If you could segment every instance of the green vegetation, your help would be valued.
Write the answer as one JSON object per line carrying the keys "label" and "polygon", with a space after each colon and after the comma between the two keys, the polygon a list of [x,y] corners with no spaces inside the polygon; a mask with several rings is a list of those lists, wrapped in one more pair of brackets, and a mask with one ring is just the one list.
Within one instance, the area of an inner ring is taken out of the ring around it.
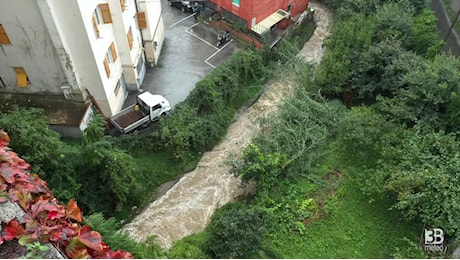
{"label": "green vegetation", "polygon": [[209,228],[210,232],[208,243],[208,247],[213,257],[218,258],[244,258],[249,256],[261,247],[262,242],[264,238],[266,218],[264,210],[235,207],[232,204],[228,205],[226,210],[221,211],[221,215],[216,215],[214,220]]}
{"label": "green vegetation", "polygon": [[[91,204],[91,200],[111,200],[104,206],[116,208],[127,216],[128,205],[147,203],[154,187],[194,166],[203,152],[213,147],[224,134],[238,108],[257,93],[266,79],[275,74],[288,78],[296,87],[295,93],[282,104],[278,114],[259,120],[263,130],[242,150],[242,158],[232,161],[233,174],[257,185],[257,193],[244,201],[221,208],[213,217],[207,229],[176,242],[170,250],[163,252],[150,240],[141,245],[116,232],[118,222],[113,218],[104,220],[100,214],[86,218],[89,224],[104,235],[111,246],[132,252],[137,257],[204,258],[222,257],[227,258],[421,258],[425,257],[418,244],[423,227],[440,227],[445,230],[447,243],[454,243],[460,239],[460,207],[459,158],[460,142],[458,138],[460,77],[460,59],[439,53],[442,43],[436,33],[433,14],[426,10],[427,0],[326,0],[336,14],[332,35],[326,42],[327,51],[321,64],[315,68],[297,59],[296,54],[300,45],[297,38],[283,42],[277,50],[247,50],[239,53],[200,82],[187,100],[177,106],[168,119],[160,121],[160,131],[144,136],[128,135],[115,140],[101,136],[100,127],[89,128],[81,145],[64,144],[41,123],[34,123],[37,131],[27,124],[17,125],[23,115],[14,113],[0,118],[0,122],[11,135],[13,148],[25,153],[37,172],[44,175],[62,197],[79,194],[92,212],[105,212],[102,204]],[[98,172],[97,182],[104,183],[105,187],[85,183],[81,169],[87,174]],[[82,183],[109,194],[96,197],[96,190],[89,197],[83,190]],[[86,165],[75,165],[64,159],[80,156],[88,161]],[[39,121],[39,112],[29,110],[24,117]],[[68,178],[70,190],[64,188],[59,178]],[[27,147],[33,142],[43,142],[35,147]],[[71,173],[59,177],[60,172]]]}
{"label": "green vegetation", "polygon": [[88,226],[97,231],[103,236],[104,242],[111,246],[111,250],[118,250],[120,249],[131,253],[136,259],[141,258],[158,258],[162,256],[163,252],[159,246],[154,242],[154,237],[149,237],[146,241],[142,243],[138,243],[131,239],[128,235],[116,232],[121,228],[120,221],[112,217],[107,219],[104,218],[102,214],[97,213],[84,218],[84,220]]}
{"label": "green vegetation", "polygon": [[42,246],[40,242],[36,242],[34,243],[26,244],[27,251],[28,251],[25,257],[23,258],[28,259],[42,259],[46,253],[48,250],[49,252],[49,246],[43,245]]}
{"label": "green vegetation", "polygon": [[[237,208],[261,209],[267,216],[265,239],[258,251],[246,257],[267,258],[425,258],[424,254],[418,244],[423,227],[442,227],[447,235],[448,242],[453,244],[460,238],[460,209],[455,202],[459,200],[460,188],[458,181],[458,127],[459,59],[440,54],[442,42],[437,35],[433,14],[426,9],[427,0],[381,1],[356,0],[338,1],[326,1],[337,13],[332,35],[326,42],[327,51],[321,64],[315,70],[294,58],[294,43],[283,43],[277,55],[287,68],[281,72],[297,85],[297,93],[282,104],[279,115],[261,120],[262,130],[242,152],[242,158],[232,162],[234,174],[243,180],[256,182],[257,190],[256,196],[238,204]],[[213,221],[206,231],[198,235],[205,244],[193,244],[212,257],[209,249],[219,244],[211,234],[211,227],[222,220],[229,209],[224,207],[214,216]],[[227,229],[222,237],[232,237],[232,232]],[[349,109],[337,102],[337,97],[346,104]],[[233,243],[235,239],[228,238],[227,243]]]}
{"label": "green vegetation", "polygon": [[[407,245],[403,241],[406,236],[412,241],[418,241],[421,226],[408,223],[402,220],[400,214],[394,211],[388,211],[385,206],[390,204],[383,202],[369,204],[367,200],[359,190],[359,184],[347,179],[349,172],[343,172],[344,178],[339,181],[337,193],[330,197],[321,215],[312,217],[318,219],[311,223],[307,223],[303,229],[302,233],[284,232],[272,232],[266,242],[272,257],[279,256],[285,258],[391,258],[392,254],[396,253],[398,247],[406,249]],[[419,254],[417,258],[421,258],[424,254]],[[416,252],[421,253],[420,249]],[[406,255],[401,258],[409,257]]]}

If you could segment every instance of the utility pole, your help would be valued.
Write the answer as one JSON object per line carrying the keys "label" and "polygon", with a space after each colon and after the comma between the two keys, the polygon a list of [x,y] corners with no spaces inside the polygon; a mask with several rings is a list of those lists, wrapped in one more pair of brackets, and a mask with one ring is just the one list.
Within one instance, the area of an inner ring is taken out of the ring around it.
{"label": "utility pole", "polygon": [[445,43],[447,39],[453,29],[453,28],[455,25],[455,24],[457,21],[460,15],[460,8],[457,13],[456,17],[452,23],[447,34],[444,39],[444,41]]}

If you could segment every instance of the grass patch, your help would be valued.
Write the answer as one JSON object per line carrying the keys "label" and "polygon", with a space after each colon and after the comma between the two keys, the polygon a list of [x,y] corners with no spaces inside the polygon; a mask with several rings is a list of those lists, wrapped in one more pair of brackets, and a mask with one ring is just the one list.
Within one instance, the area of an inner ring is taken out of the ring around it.
{"label": "grass patch", "polygon": [[172,180],[176,178],[181,174],[187,171],[187,169],[192,167],[187,165],[196,163],[194,162],[181,162],[175,159],[173,155],[169,152],[165,151],[153,153],[148,153],[141,150],[131,151],[130,153],[136,160],[138,164],[143,164],[149,173],[147,177],[149,182],[144,184],[151,186],[154,189],[163,183]]}
{"label": "grass patch", "polygon": [[135,160],[137,165],[142,165],[144,169],[142,178],[144,189],[151,192],[145,194],[143,201],[144,201],[142,205],[138,205],[137,209],[133,210],[126,208],[121,212],[115,214],[114,216],[118,219],[123,219],[128,222],[132,220],[140,211],[143,208],[153,201],[158,190],[162,184],[176,179],[183,174],[188,172],[194,169],[199,161],[199,157],[188,161],[180,161],[175,158],[172,152],[168,151],[167,150],[153,153],[145,150],[140,149],[138,150],[133,150],[128,152]]}
{"label": "grass patch", "polygon": [[[423,225],[419,223],[409,222],[404,219],[400,212],[389,209],[392,204],[390,200],[369,203],[369,197],[363,195],[360,190],[361,186],[354,176],[356,170],[350,167],[343,171],[343,175],[334,185],[336,190],[332,196],[323,198],[326,202],[322,211],[321,217],[305,225],[305,230],[300,234],[296,232],[275,232],[271,234],[270,239],[263,250],[271,257],[284,258],[392,258],[397,252],[411,250],[411,245],[405,240],[407,239],[417,244]],[[317,190],[325,192],[322,196],[331,195],[330,189],[323,187]],[[301,181],[295,185],[306,187],[305,181]]]}

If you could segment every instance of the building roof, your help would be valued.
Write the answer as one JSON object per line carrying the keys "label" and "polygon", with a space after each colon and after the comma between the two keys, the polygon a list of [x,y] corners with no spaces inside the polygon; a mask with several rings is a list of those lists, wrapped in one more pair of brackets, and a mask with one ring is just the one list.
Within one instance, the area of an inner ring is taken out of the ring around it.
{"label": "building roof", "polygon": [[251,29],[253,31],[260,35],[261,35],[269,31],[271,27],[279,22],[283,19],[289,16],[289,13],[281,9],[279,9],[266,18],[259,23],[253,26]]}

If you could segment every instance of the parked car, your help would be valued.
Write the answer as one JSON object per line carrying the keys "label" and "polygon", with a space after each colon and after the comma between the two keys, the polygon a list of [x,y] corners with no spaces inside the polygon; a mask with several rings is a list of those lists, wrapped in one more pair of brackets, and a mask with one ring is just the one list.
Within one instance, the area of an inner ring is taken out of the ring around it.
{"label": "parked car", "polygon": [[192,5],[191,1],[183,0],[168,0],[168,5],[177,7],[178,9],[179,7],[182,12],[190,12],[194,9],[192,9],[193,5]]}

